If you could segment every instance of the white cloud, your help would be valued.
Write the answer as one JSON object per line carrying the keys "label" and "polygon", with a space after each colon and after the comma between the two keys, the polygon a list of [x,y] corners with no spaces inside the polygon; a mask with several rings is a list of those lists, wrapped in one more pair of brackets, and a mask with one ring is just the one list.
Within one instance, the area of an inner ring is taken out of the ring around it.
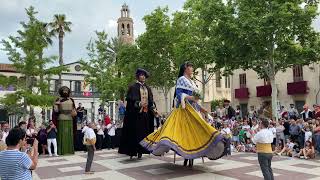
{"label": "white cloud", "polygon": [[116,28],[117,26],[118,25],[116,20],[110,19],[109,21],[108,19],[107,27],[110,28]]}

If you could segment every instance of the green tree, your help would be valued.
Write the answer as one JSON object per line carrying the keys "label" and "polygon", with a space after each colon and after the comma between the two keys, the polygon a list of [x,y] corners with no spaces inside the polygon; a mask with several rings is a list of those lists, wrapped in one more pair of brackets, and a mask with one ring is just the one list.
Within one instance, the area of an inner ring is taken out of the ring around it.
{"label": "green tree", "polygon": [[203,101],[205,98],[205,92],[206,86],[215,76],[216,72],[220,71],[226,65],[223,63],[216,63],[221,57],[218,50],[221,48],[221,42],[218,41],[218,36],[217,32],[220,26],[218,22],[221,21],[221,16],[226,13],[223,2],[220,0],[187,0],[184,6],[184,11],[175,13],[173,23],[174,51],[177,62],[181,63],[187,60],[194,63],[195,67],[200,68],[195,75],[200,75],[200,79],[195,79],[201,83],[203,95]]}
{"label": "green tree", "polygon": [[2,40],[3,50],[7,52],[9,59],[18,71],[25,77],[16,84],[17,88],[16,92],[8,95],[0,101],[8,106],[11,106],[23,103],[24,114],[27,114],[27,108],[29,105],[32,114],[32,106],[48,107],[52,106],[55,98],[47,93],[47,89],[48,85],[43,82],[38,82],[36,77],[46,77],[51,75],[60,73],[62,69],[56,68],[50,68],[46,69],[48,64],[52,63],[56,59],[54,56],[50,57],[43,57],[43,51],[50,45],[50,41],[48,39],[48,32],[44,30],[45,24],[37,19],[35,16],[37,13],[32,6],[25,10],[29,21],[21,23],[22,29],[17,31],[17,36],[11,36],[6,40]]}
{"label": "green tree", "polygon": [[[50,26],[51,30],[51,34],[56,35],[58,35],[59,45],[59,65],[62,66],[64,65],[63,58],[63,40],[66,32],[71,32],[71,27],[72,23],[71,22],[66,20],[66,16],[63,14],[55,14],[54,17],[53,21],[48,24]],[[61,72],[59,75],[59,83],[58,81],[59,87],[60,87],[62,83],[61,76]]]}
{"label": "green tree", "polygon": [[150,14],[145,16],[143,19],[146,25],[146,32],[141,35],[138,39],[137,42],[141,55],[140,57],[144,63],[145,68],[151,73],[151,77],[148,81],[152,87],[159,88],[163,91],[165,100],[166,108],[166,112],[168,112],[168,94],[173,86],[175,85],[177,67],[176,69],[175,63],[175,59],[173,51],[173,44],[171,20],[168,14],[168,8],[161,8],[159,7]]}
{"label": "green tree", "polygon": [[229,0],[227,4],[227,9],[233,9],[227,13],[228,18],[223,23],[220,29],[224,31],[218,36],[225,45],[225,51],[229,58],[226,65],[231,69],[237,68],[246,69],[253,69],[262,78],[269,78],[272,88],[272,101],[273,117],[277,118],[277,112],[276,105],[278,92],[275,81],[275,77],[279,71],[283,71],[295,65],[306,65],[319,60],[319,35],[312,26],[312,23],[318,15],[317,10],[317,3],[312,1],[294,0],[283,1],[279,0],[260,1],[240,0]]}

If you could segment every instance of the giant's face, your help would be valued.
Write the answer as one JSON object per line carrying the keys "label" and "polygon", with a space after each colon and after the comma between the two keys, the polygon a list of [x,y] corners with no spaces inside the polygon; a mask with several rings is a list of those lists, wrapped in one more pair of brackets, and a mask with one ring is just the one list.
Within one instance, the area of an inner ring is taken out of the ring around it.
{"label": "giant's face", "polygon": [[145,74],[139,74],[138,79],[138,81],[144,83],[146,79],[146,78]]}
{"label": "giant's face", "polygon": [[65,98],[70,96],[70,89],[68,87],[64,86],[60,88],[59,92],[60,96]]}
{"label": "giant's face", "polygon": [[190,76],[192,76],[193,72],[194,71],[193,66],[187,66],[185,69],[184,73]]}

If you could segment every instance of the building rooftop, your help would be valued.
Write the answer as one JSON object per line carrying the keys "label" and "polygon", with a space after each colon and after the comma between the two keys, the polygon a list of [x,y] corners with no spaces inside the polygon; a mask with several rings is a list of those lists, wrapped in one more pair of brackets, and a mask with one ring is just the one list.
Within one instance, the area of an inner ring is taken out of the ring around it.
{"label": "building rooftop", "polygon": [[0,72],[17,72],[17,71],[13,64],[6,64],[0,63]]}

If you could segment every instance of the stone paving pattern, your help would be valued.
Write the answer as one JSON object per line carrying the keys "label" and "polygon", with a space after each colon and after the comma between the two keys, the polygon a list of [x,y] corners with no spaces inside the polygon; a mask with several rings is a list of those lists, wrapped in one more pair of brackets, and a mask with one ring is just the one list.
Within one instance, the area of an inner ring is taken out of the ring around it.
{"label": "stone paving pattern", "polygon": [[[86,161],[86,153],[82,152],[78,152],[72,156],[50,157],[40,157],[37,170],[33,172],[33,180],[76,180],[80,179],[91,180],[130,180],[134,179],[143,180],[162,180],[166,179],[183,180],[192,180],[196,179],[207,180],[256,180],[263,179],[260,170],[257,159],[257,155],[253,153],[235,153],[231,156],[225,157],[221,159],[213,161],[206,159],[204,163],[199,159],[195,160],[195,164],[193,168],[183,167],[183,159],[177,156],[175,165],[173,162],[174,158],[173,152],[168,153],[162,157],[157,157],[150,155],[144,155],[142,160],[135,159],[131,160],[126,156],[118,154],[116,150],[104,150],[100,151],[96,151],[92,168],[96,172],[92,175],[83,175]],[[310,160],[294,159],[287,157],[274,156],[272,163],[274,174],[276,180],[320,180],[320,160]]]}

